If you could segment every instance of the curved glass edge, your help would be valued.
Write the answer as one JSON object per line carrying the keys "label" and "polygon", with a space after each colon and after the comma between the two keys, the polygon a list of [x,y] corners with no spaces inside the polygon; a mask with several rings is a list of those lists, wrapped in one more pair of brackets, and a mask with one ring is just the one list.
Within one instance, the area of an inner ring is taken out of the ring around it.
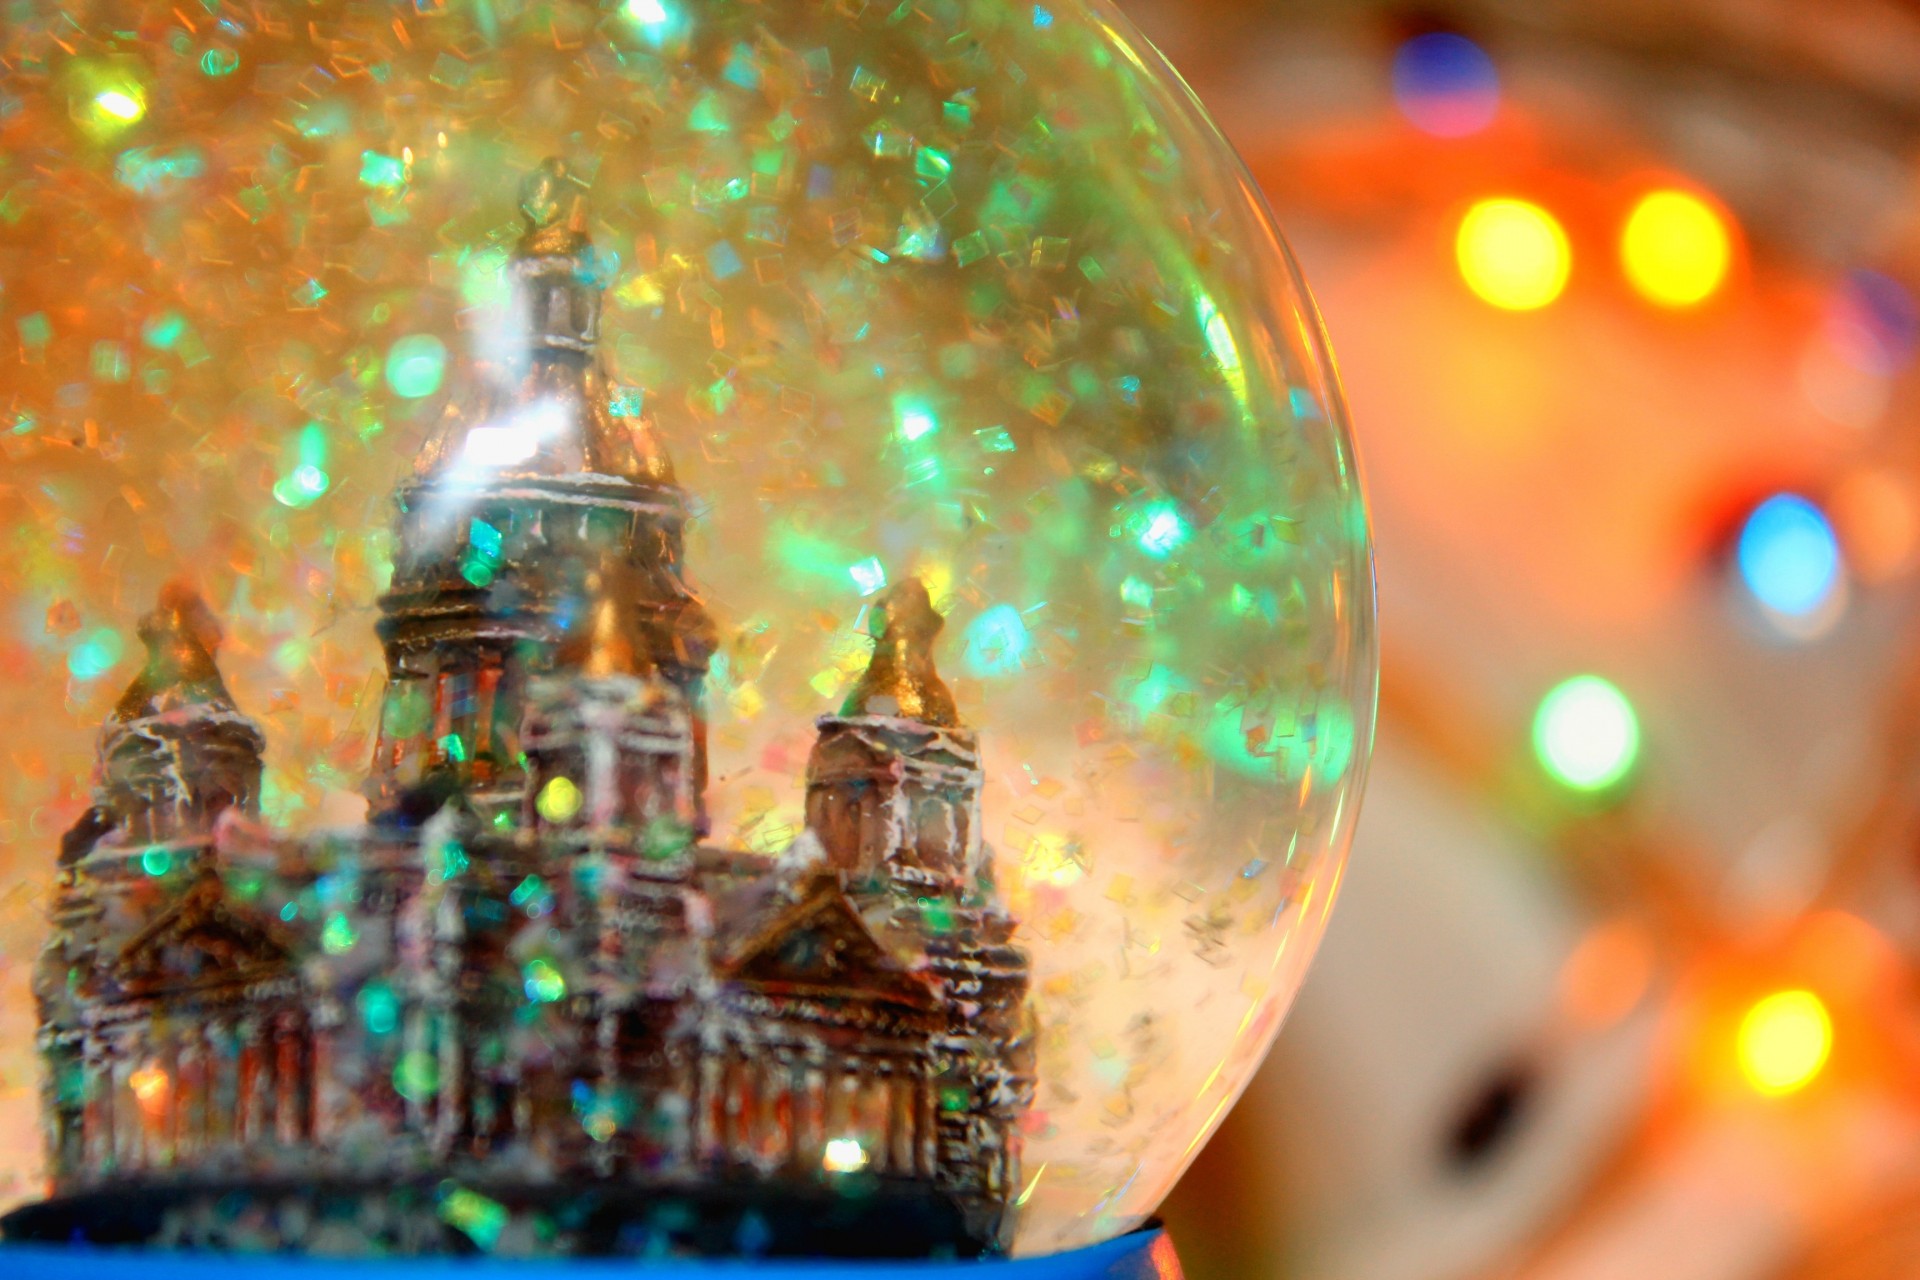
{"label": "curved glass edge", "polygon": [[495,1259],[401,1258],[373,1260],[260,1257],[0,1244],[0,1275],[58,1277],[62,1280],[383,1280],[462,1280],[600,1280],[639,1274],[686,1278],[750,1275],[770,1280],[906,1280],[971,1275],[1012,1280],[1182,1280],[1182,1272],[1166,1231],[1150,1227],[1096,1246],[1050,1257],[985,1262],[649,1261],[610,1259],[523,1262]]}

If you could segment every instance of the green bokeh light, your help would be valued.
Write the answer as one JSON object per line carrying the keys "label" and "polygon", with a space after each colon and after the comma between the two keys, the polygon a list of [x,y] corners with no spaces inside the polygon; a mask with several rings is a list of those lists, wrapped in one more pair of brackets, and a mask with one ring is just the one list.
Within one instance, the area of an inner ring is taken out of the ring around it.
{"label": "green bokeh light", "polygon": [[1545,771],[1557,782],[1572,789],[1587,792],[1603,791],[1618,784],[1631,773],[1639,755],[1641,738],[1639,722],[1631,702],[1619,688],[1599,676],[1585,675],[1569,679],[1552,690],[1542,701],[1534,718],[1533,739],[1536,755]]}

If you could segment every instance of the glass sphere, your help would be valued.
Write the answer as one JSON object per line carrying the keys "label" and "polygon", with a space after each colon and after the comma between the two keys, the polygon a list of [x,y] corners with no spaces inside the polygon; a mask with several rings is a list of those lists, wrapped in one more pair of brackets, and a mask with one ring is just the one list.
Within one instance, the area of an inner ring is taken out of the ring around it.
{"label": "glass sphere", "polygon": [[430,469],[525,355],[511,268],[527,226],[566,229],[597,304],[604,420],[636,474],[673,475],[688,499],[683,575],[714,622],[704,693],[710,843],[778,858],[808,825],[805,778],[817,724],[865,687],[882,593],[917,579],[940,617],[924,629],[958,717],[978,735],[989,879],[1030,959],[1037,1090],[1018,1123],[1017,1249],[1049,1253],[1113,1235],[1149,1215],[1260,1061],[1313,954],[1336,890],[1371,740],[1375,672],[1369,532],[1340,396],[1317,315],[1257,192],[1182,83],[1108,3],[442,0],[273,0],[241,7],[107,0],[64,8],[7,0],[0,28],[0,591],[8,768],[0,776],[6,982],[0,1048],[10,1200],[37,1190],[35,1013],[24,992],[64,831],[88,809],[96,732],[142,664],[133,626],[168,581],[187,576],[225,627],[219,659],[235,702],[266,731],[262,821],[288,830],[360,823],[388,674],[373,626],[396,571],[395,488]]}

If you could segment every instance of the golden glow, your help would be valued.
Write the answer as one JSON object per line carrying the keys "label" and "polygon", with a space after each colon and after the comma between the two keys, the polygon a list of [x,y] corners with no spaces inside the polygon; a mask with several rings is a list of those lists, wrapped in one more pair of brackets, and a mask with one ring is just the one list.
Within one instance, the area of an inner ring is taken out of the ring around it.
{"label": "golden glow", "polygon": [[1068,888],[1083,878],[1085,871],[1079,844],[1070,836],[1061,833],[1042,832],[1036,833],[1023,859],[1027,874],[1031,880],[1050,884],[1057,888]]}
{"label": "golden glow", "polygon": [[869,1161],[867,1153],[857,1138],[841,1137],[828,1141],[825,1145],[822,1161],[823,1168],[830,1173],[853,1173],[865,1168]]}
{"label": "golden glow", "polygon": [[135,93],[118,89],[104,91],[94,98],[95,109],[103,115],[124,123],[134,123],[145,115],[145,104]]}
{"label": "golden glow", "polygon": [[1765,1096],[1784,1096],[1806,1088],[1822,1072],[1832,1052],[1833,1034],[1831,1019],[1823,1002],[1811,992],[1802,989],[1776,993],[1759,1001],[1748,1011],[1739,1029],[1737,1051],[1741,1073],[1751,1087]]}
{"label": "golden glow", "polygon": [[1675,189],[1650,192],[1636,205],[1625,227],[1621,243],[1622,262],[1630,283],[1646,300],[1671,309],[1697,306],[1717,292],[1726,280],[1732,262],[1732,238],[1723,215],[1701,198]]}
{"label": "golden glow", "polygon": [[1522,311],[1540,309],[1555,301],[1565,289],[1571,270],[1572,250],[1563,228],[1550,212],[1535,204],[1513,198],[1492,198],[1475,203],[1461,223],[1456,242],[1456,254],[1462,277],[1473,292],[1483,300],[1502,309]]}
{"label": "golden glow", "polygon": [[149,1065],[133,1072],[128,1079],[129,1085],[142,1111],[151,1116],[163,1110],[167,1103],[170,1081],[168,1074],[157,1066]]}

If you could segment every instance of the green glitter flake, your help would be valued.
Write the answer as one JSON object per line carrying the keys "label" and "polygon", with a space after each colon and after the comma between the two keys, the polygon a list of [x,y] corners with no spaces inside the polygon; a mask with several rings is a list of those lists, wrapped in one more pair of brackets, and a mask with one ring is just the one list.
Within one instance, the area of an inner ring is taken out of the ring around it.
{"label": "green glitter flake", "polygon": [[732,126],[727,114],[725,105],[716,93],[708,92],[699,99],[688,116],[688,128],[696,133],[715,134],[725,134],[731,132]]}
{"label": "green glitter flake", "polygon": [[856,67],[850,79],[850,90],[856,98],[871,103],[877,103],[886,92],[887,84],[885,77],[864,67]]}
{"label": "green glitter flake", "polygon": [[330,915],[322,929],[321,940],[323,948],[331,955],[342,955],[352,950],[358,941],[358,933],[344,913],[336,912]]}
{"label": "green glitter flake", "polygon": [[442,1220],[467,1236],[481,1252],[490,1253],[495,1249],[509,1219],[508,1210],[497,1201],[469,1189],[456,1187],[444,1193],[438,1211]]}
{"label": "green glitter flake", "polygon": [[952,160],[946,153],[932,148],[922,147],[917,150],[915,156],[915,171],[917,176],[931,183],[939,183],[944,181],[952,171]]}
{"label": "green glitter flake", "polygon": [[403,159],[389,156],[370,150],[362,152],[359,180],[361,185],[372,189],[392,191],[404,188],[408,182],[407,165]]}
{"label": "green glitter flake", "polygon": [[989,256],[990,250],[986,236],[982,232],[976,231],[956,240],[953,245],[953,251],[957,264],[964,269]]}
{"label": "green glitter flake", "polygon": [[863,597],[872,595],[885,587],[889,581],[884,567],[878,558],[870,558],[850,567],[849,574]]}
{"label": "green glitter flake", "polygon": [[293,289],[289,296],[295,310],[315,310],[321,301],[328,296],[329,291],[315,279],[309,278]]}
{"label": "green glitter flake", "polygon": [[401,1009],[400,1001],[391,987],[383,981],[373,981],[361,989],[356,1000],[362,1023],[370,1034],[377,1036],[391,1035],[398,1027]]}
{"label": "green glitter flake", "polygon": [[109,341],[96,342],[92,350],[91,365],[94,377],[99,381],[111,383],[125,383],[131,375],[131,361],[126,349],[122,344]]}
{"label": "green glitter flake", "polygon": [[1187,542],[1191,535],[1190,527],[1174,505],[1168,501],[1149,505],[1129,520],[1126,526],[1143,552],[1157,559],[1165,559]]}
{"label": "green glitter flake", "polygon": [[914,397],[897,398],[894,407],[896,429],[901,439],[911,443],[921,440],[939,430],[939,420],[933,408],[924,400]]}
{"label": "green glitter flake", "polygon": [[1016,453],[1017,446],[1011,435],[1003,425],[977,430],[973,433],[982,451],[992,453]]}
{"label": "green glitter flake", "polygon": [[115,171],[116,180],[129,189],[141,195],[159,195],[168,193],[185,181],[202,176],[206,170],[202,152],[190,147],[170,150],[151,148],[134,148],[122,153],[116,162]]}
{"label": "green glitter flake", "polygon": [[237,52],[223,47],[216,47],[207,50],[200,59],[199,65],[202,72],[211,77],[223,77],[231,74],[240,66],[240,58]]}
{"label": "green glitter flake", "polygon": [[90,681],[103,675],[120,663],[125,643],[116,631],[103,628],[94,631],[72,648],[67,659],[68,671],[77,681]]}
{"label": "green glitter flake", "polygon": [[395,1090],[404,1098],[416,1102],[428,1100],[437,1093],[439,1085],[438,1063],[432,1054],[416,1051],[402,1056],[395,1066],[392,1079]]}
{"label": "green glitter flake", "polygon": [[1033,649],[1033,639],[1020,610],[1010,605],[997,605],[985,611],[968,626],[965,635],[964,663],[971,674],[983,677],[997,677],[1015,674],[1023,669]]}
{"label": "green glitter flake", "polygon": [[393,391],[402,398],[417,399],[432,395],[439,390],[445,374],[448,358],[447,349],[439,339],[429,334],[416,334],[400,338],[390,346],[385,368],[387,382]]}
{"label": "green glitter flake", "polygon": [[565,997],[567,990],[565,978],[551,962],[543,958],[537,958],[527,963],[523,970],[523,988],[528,999],[537,1004],[547,1004],[557,1002]]}
{"label": "green glitter flake", "polygon": [[145,850],[140,857],[141,868],[148,876],[159,877],[166,875],[173,865],[173,857],[170,851],[160,846],[153,846]]}

